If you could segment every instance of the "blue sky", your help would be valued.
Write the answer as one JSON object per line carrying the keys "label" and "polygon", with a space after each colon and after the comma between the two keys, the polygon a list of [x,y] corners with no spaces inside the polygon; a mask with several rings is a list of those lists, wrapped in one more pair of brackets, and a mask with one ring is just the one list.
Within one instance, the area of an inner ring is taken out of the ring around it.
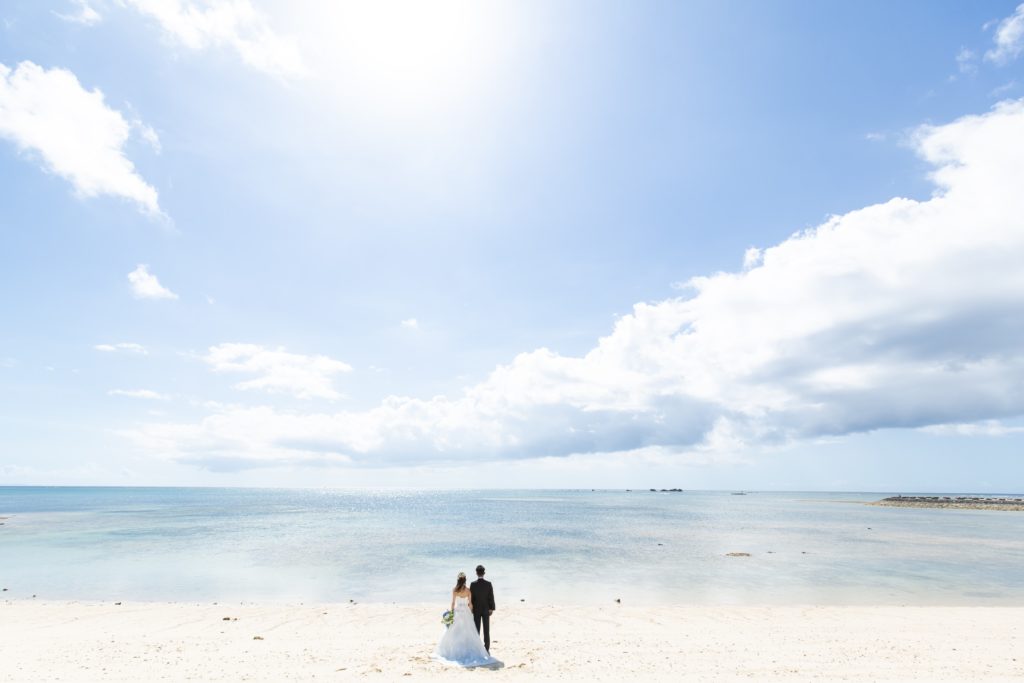
{"label": "blue sky", "polygon": [[927,490],[1021,490],[1024,413],[1022,337],[1024,230],[1016,190],[1024,179],[1024,9],[1013,2],[352,3],[168,0],[6,1],[0,13],[0,483],[399,486],[681,486],[687,488]]}

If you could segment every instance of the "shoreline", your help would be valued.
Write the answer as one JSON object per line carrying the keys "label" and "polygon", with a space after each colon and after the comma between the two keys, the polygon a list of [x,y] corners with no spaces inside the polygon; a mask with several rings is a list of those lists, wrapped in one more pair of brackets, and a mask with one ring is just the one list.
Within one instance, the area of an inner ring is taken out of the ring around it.
{"label": "shoreline", "polygon": [[1024,607],[762,606],[628,606],[500,605],[492,618],[492,653],[502,664],[489,671],[462,671],[433,661],[430,657],[441,631],[440,616],[445,605],[418,603],[237,604],[55,601],[20,599],[0,602],[0,680],[235,680],[284,681],[321,679],[450,680],[452,676],[485,675],[496,680],[797,681],[815,679],[866,681],[1009,681],[1024,678],[1024,657],[1017,654],[1024,635]]}

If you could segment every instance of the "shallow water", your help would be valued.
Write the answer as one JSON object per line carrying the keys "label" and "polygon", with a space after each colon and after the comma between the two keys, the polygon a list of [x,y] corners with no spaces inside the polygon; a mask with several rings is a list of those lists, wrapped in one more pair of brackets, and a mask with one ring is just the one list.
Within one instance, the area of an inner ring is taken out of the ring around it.
{"label": "shallow water", "polygon": [[[0,528],[0,582],[10,598],[224,601],[445,601],[457,573],[484,563],[500,602],[555,603],[607,603],[617,597],[632,604],[683,603],[710,604],[941,604],[1024,605],[1024,513],[872,507],[859,504],[886,496],[874,493],[752,493],[737,497],[725,492],[652,493],[648,491],[377,491],[174,488],[74,488],[0,487],[0,516],[10,516]],[[749,552],[752,557],[726,557],[727,552]]]}

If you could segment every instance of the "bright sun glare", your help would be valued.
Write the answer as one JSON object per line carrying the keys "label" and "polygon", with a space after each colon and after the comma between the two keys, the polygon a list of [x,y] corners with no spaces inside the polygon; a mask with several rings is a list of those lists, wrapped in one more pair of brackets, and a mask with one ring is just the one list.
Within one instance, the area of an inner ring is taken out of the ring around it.
{"label": "bright sun glare", "polygon": [[324,19],[323,4],[307,15],[311,21],[302,32],[313,37],[313,44],[299,47],[317,54],[319,71],[343,90],[389,104],[428,107],[465,94],[483,79],[494,64],[500,50],[503,20],[488,3],[458,0],[443,2],[416,2],[408,0],[376,0],[372,2],[340,3]]}

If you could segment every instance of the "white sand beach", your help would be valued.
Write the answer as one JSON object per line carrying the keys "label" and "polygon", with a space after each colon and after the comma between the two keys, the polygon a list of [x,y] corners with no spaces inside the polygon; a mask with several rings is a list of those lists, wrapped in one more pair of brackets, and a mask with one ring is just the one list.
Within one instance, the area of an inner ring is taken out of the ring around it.
{"label": "white sand beach", "polygon": [[1024,681],[1024,607],[722,607],[538,606],[518,604],[497,611],[492,620],[492,652],[503,664],[495,670],[461,670],[446,667],[430,659],[444,605],[344,604],[296,605],[111,603],[38,601],[29,599],[0,602],[0,681],[290,681],[325,680],[626,681]]}

